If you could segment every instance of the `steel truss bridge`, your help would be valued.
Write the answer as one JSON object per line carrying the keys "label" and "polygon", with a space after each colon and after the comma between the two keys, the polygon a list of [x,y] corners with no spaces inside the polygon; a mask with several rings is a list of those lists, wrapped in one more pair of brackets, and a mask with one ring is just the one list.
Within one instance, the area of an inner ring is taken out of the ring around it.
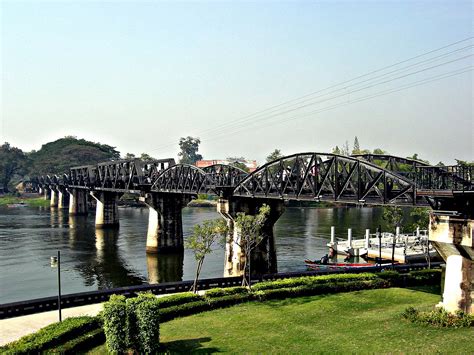
{"label": "steel truss bridge", "polygon": [[239,168],[229,165],[213,165],[202,169],[191,165],[175,163],[174,159],[165,159],[149,161],[133,160],[119,160],[72,168],[62,176],[50,175],[34,178],[33,183],[41,187],[53,187],[142,194],[149,193],[167,193],[195,195],[202,193],[217,195],[225,198],[238,197],[289,200],[301,200],[324,201],[369,205],[428,205],[437,210],[456,210],[468,208],[474,198],[474,167],[461,165],[449,166],[431,166],[421,161],[388,155],[377,155],[373,154],[346,156],[328,153],[307,152],[290,155],[268,163],[249,174]]}

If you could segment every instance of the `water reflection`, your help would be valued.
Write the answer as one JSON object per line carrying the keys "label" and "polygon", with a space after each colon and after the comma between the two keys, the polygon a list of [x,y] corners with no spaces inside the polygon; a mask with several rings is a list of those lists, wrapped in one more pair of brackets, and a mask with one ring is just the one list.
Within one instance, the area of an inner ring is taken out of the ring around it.
{"label": "water reflection", "polygon": [[183,279],[184,257],[184,251],[177,253],[155,254],[147,254],[146,259],[148,279],[148,284],[154,284],[167,282],[182,281]]}

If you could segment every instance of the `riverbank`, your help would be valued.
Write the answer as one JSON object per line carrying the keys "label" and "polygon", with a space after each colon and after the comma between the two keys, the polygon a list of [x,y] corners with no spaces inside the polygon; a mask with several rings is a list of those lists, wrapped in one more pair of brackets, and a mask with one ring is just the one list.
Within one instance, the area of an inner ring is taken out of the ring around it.
{"label": "riverbank", "polygon": [[19,197],[14,196],[10,195],[6,195],[0,196],[0,206],[19,205],[25,205],[31,207],[46,207],[50,205],[50,201],[38,196],[37,194],[33,194],[34,196],[23,195]]}

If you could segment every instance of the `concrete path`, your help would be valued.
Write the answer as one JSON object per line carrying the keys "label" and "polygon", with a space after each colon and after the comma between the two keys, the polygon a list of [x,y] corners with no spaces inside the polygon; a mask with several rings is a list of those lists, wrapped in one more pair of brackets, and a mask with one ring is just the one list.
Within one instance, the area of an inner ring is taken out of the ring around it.
{"label": "concrete path", "polygon": [[[48,325],[58,321],[58,310],[54,311],[50,311],[0,320],[0,346],[7,344],[24,336],[35,332]],[[77,307],[62,309],[62,318],[75,317],[84,315],[95,316],[102,310],[102,304],[94,304]]]}

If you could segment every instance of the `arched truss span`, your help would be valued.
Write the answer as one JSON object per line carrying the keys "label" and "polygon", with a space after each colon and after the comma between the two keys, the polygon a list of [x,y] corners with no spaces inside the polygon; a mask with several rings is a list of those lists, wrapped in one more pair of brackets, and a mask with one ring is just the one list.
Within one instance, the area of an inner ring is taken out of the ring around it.
{"label": "arched truss span", "polygon": [[231,189],[240,183],[248,174],[243,170],[232,165],[216,164],[201,169],[192,165],[182,164],[178,164],[162,172],[154,182],[150,191],[159,192],[167,192],[193,194],[204,193],[220,195],[228,189]]}
{"label": "arched truss span", "polygon": [[409,204],[424,203],[416,197],[416,188],[413,182],[401,176],[363,160],[350,157],[327,153],[301,153],[284,157],[263,166],[245,178],[233,191],[233,196],[240,196],[274,198],[289,200],[323,200],[353,203],[380,204]]}
{"label": "arched truss span", "polygon": [[356,158],[361,158],[392,172],[405,177],[414,182],[419,190],[440,190],[469,191],[474,189],[473,175],[474,167],[457,165],[451,166],[432,166],[425,162],[413,159],[384,154],[360,154],[358,155],[351,155]]}

